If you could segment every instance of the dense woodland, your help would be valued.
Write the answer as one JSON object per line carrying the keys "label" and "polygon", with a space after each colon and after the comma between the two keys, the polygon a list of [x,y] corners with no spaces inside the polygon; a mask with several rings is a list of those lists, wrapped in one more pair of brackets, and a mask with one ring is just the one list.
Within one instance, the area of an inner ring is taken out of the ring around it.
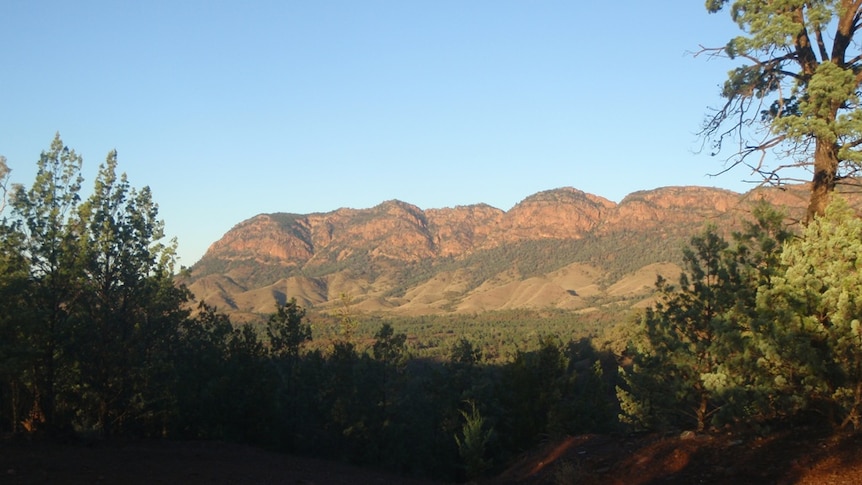
{"label": "dense woodland", "polygon": [[[768,429],[778,423],[805,421],[854,430],[862,424],[862,275],[862,222],[840,198],[796,235],[788,231],[778,210],[760,205],[753,223],[726,239],[708,225],[683,251],[686,270],[678,282],[657,281],[658,303],[637,316],[619,314],[617,325],[559,311],[496,313],[459,319],[439,316],[399,321],[362,319],[345,297],[340,313],[314,323],[295,300],[276,305],[263,326],[235,325],[215,308],[194,304],[188,291],[174,279],[173,243],[163,244],[162,224],[148,188],[136,189],[118,172],[115,152],[101,166],[90,194],[84,199],[80,157],[57,136],[40,158],[36,178],[30,187],[14,186],[3,196],[0,290],[0,430],[5,436],[86,441],[127,437],[228,440],[389,469],[412,475],[458,480],[493,472],[540,441],[573,434],[658,430]],[[609,337],[606,328],[626,329]]]}

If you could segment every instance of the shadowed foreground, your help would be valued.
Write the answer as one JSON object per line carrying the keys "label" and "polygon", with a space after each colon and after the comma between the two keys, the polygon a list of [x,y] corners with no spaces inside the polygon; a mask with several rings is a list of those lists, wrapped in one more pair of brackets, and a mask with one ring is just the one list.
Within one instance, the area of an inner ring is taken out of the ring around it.
{"label": "shadowed foreground", "polygon": [[[764,436],[696,435],[669,436],[651,435],[623,438],[600,435],[583,435],[552,442],[525,454],[500,476],[478,481],[487,484],[552,484],[565,483],[642,485],[664,483],[738,484],[743,483],[812,484],[862,484],[862,435],[829,435],[816,429],[800,428]],[[269,452],[248,446],[215,442],[175,442],[149,440],[87,446],[38,443],[0,443],[0,483],[20,484],[165,483],[205,484],[431,484],[440,482],[403,477],[394,474],[333,462]]]}
{"label": "shadowed foreground", "polygon": [[399,483],[421,485],[435,482],[401,477],[388,473],[355,467],[345,464],[270,452],[248,446],[216,442],[177,442],[148,440],[113,444],[102,443],[93,446],[48,444],[44,443],[0,444],[0,483],[21,484],[75,484],[114,483],[133,484],[180,483],[189,485],[204,484],[312,484],[318,485],[379,484]]}

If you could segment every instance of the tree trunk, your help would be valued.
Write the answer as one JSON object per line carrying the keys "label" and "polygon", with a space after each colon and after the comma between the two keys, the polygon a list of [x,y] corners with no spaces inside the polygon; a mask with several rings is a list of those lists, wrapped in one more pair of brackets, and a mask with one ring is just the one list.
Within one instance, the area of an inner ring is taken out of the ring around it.
{"label": "tree trunk", "polygon": [[708,405],[708,399],[706,395],[705,391],[701,391],[700,402],[696,415],[697,417],[697,432],[699,433],[704,431],[706,427],[706,421]]}
{"label": "tree trunk", "polygon": [[822,216],[825,212],[826,207],[829,201],[829,196],[836,186],[838,166],[837,147],[832,143],[828,143],[818,139],[816,143],[814,165],[814,173],[812,181],[811,196],[806,217],[806,223],[812,221],[815,216]]}

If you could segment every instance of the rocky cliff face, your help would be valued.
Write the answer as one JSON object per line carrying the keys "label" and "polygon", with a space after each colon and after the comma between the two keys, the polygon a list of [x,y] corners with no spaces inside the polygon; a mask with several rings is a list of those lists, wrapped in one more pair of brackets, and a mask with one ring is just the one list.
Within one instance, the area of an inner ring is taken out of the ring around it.
{"label": "rocky cliff face", "polygon": [[486,249],[508,243],[534,239],[560,239],[579,238],[591,231],[614,212],[617,206],[611,201],[571,188],[564,188],[538,193],[525,199],[507,212],[482,204],[451,208],[423,210],[413,205],[395,200],[384,202],[371,209],[340,209],[330,213],[306,215],[282,214],[262,214],[240,223],[211,246],[201,261],[214,259],[235,260],[255,259],[280,262],[290,266],[300,266],[325,260],[341,261],[367,248],[369,258],[413,262],[428,258],[458,256],[479,249]]}
{"label": "rocky cliff face", "polygon": [[559,239],[580,238],[600,224],[613,210],[617,206],[612,201],[571,188],[562,188],[538,193],[523,200],[506,213],[499,228],[499,238],[495,242],[510,242],[533,239]]}
{"label": "rocky cliff face", "polygon": [[[633,298],[647,294],[652,282],[616,280],[652,272],[636,270],[650,265],[672,263],[677,251],[679,240],[701,229],[706,222],[731,226],[749,216],[751,204],[762,198],[787,206],[792,215],[801,213],[806,201],[790,192],[762,188],[743,195],[724,190],[700,187],[669,187],[629,194],[619,204],[569,187],[531,194],[507,212],[484,204],[425,210],[398,200],[387,201],[368,209],[343,209],[321,214],[262,214],[240,223],[211,246],[203,258],[191,268],[190,288],[196,296],[229,311],[252,313],[270,311],[274,300],[294,297],[307,306],[325,308],[346,292],[366,310],[423,312],[470,311],[527,306],[577,309],[585,306],[584,291],[595,302],[597,297]],[[575,286],[570,276],[565,282],[559,274],[579,275]],[[542,268],[542,275],[531,274],[535,268]],[[638,289],[621,294],[619,288]]]}
{"label": "rocky cliff face", "polygon": [[496,233],[501,222],[506,213],[499,209],[483,204],[463,206],[453,208],[431,209],[425,211],[428,222],[429,231],[433,234],[433,241],[439,257],[448,257],[461,255],[475,248],[486,246],[492,234]]}
{"label": "rocky cliff face", "polygon": [[300,216],[291,217],[282,215],[261,214],[239,224],[210,246],[204,258],[215,256],[227,259],[244,259],[277,260],[296,265],[302,265],[314,256],[314,245],[311,236],[312,232],[307,219]]}
{"label": "rocky cliff face", "polygon": [[611,231],[626,228],[644,229],[648,227],[663,227],[684,222],[697,222],[720,216],[736,209],[747,210],[748,206],[744,205],[739,194],[724,190],[698,187],[668,187],[656,190],[636,192],[626,196],[604,221],[604,230]]}

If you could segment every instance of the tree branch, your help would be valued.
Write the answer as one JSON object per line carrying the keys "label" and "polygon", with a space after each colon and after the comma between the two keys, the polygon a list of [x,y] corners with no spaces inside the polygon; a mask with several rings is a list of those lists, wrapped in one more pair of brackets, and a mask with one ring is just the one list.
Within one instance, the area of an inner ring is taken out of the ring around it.
{"label": "tree branch", "polygon": [[825,42],[823,41],[822,30],[819,28],[815,30],[815,36],[817,45],[822,59],[828,60],[828,52],[826,48]]}
{"label": "tree branch", "polygon": [[6,158],[0,154],[0,214],[5,209],[6,203],[8,175],[11,171],[8,167],[6,163]]}

